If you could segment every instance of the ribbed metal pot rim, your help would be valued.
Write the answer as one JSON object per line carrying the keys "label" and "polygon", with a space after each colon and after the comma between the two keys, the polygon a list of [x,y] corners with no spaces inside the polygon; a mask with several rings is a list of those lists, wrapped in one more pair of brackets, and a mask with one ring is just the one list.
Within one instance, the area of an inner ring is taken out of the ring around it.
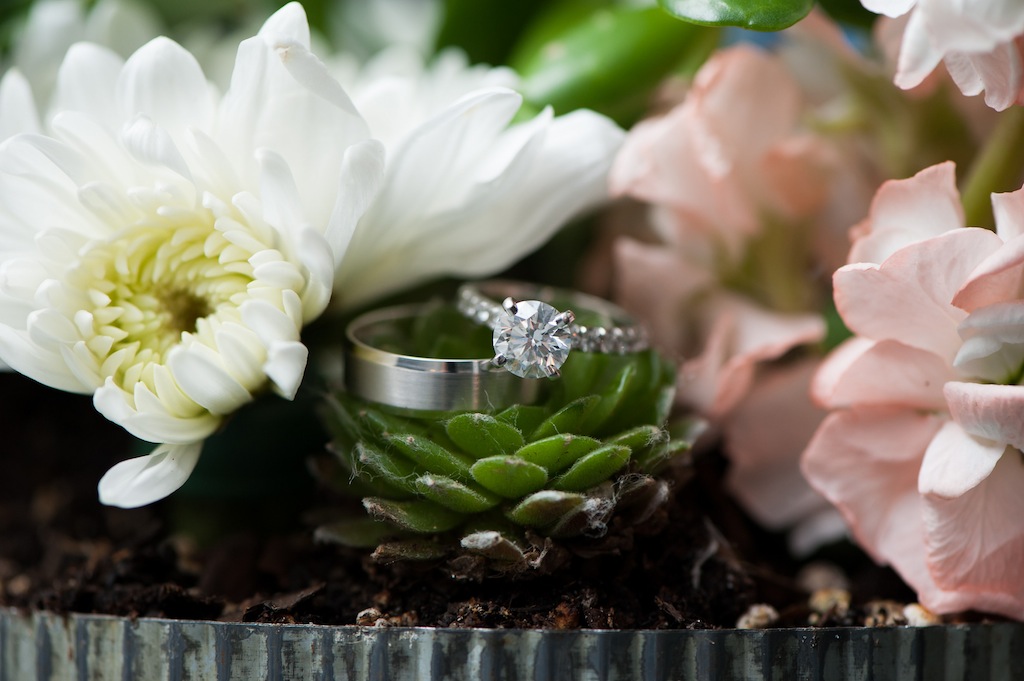
{"label": "ribbed metal pot rim", "polygon": [[957,680],[1024,679],[1024,624],[1009,623],[911,627],[798,628],[754,630],[574,630],[452,629],[236,623],[26,612],[0,608],[0,681],[31,679],[270,679],[407,679],[419,681],[478,679],[548,681],[573,678],[602,680],[657,681],[672,679],[820,680],[835,679],[886,681],[890,679]]}

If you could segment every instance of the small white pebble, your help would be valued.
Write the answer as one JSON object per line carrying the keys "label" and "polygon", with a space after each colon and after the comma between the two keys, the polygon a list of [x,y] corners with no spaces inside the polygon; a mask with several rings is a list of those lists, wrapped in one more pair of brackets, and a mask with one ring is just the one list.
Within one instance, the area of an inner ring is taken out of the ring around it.
{"label": "small white pebble", "polygon": [[806,565],[797,573],[796,578],[797,585],[806,592],[811,593],[824,589],[836,589],[849,590],[850,586],[848,578],[842,570],[833,563],[822,561],[816,561]]}
{"label": "small white pebble", "polygon": [[382,612],[378,609],[374,607],[370,607],[359,612],[356,618],[356,624],[362,626],[381,626],[386,625],[386,621],[383,616]]}
{"label": "small white pebble", "polygon": [[913,603],[906,606],[903,610],[903,614],[907,621],[907,625],[916,627],[925,626],[930,626],[942,624],[942,618],[918,603]]}
{"label": "small white pebble", "polygon": [[765,604],[754,604],[748,608],[746,612],[738,618],[736,625],[736,629],[759,629],[768,627],[775,623],[779,618],[779,614],[771,605]]}
{"label": "small white pebble", "polygon": [[814,591],[809,598],[808,605],[814,612],[822,614],[830,613],[841,617],[846,615],[850,609],[851,596],[849,592],[843,589],[833,588],[825,588]]}
{"label": "small white pebble", "polygon": [[900,626],[907,624],[904,614],[904,604],[890,600],[877,600],[868,602],[865,606],[865,613],[864,626]]}

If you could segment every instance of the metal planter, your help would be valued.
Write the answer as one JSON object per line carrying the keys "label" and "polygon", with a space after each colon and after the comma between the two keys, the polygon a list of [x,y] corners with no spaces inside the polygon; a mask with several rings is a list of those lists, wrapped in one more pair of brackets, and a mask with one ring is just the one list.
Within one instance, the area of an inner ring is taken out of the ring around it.
{"label": "metal planter", "polygon": [[694,631],[516,630],[340,627],[203,622],[74,614],[65,616],[0,609],[0,681],[26,681],[32,679],[146,680],[317,679],[452,681],[467,679],[551,680],[568,679],[659,681],[670,679],[818,680],[833,679],[865,680],[916,679],[931,681],[1024,679],[1024,625],[1011,623],[921,627]]}

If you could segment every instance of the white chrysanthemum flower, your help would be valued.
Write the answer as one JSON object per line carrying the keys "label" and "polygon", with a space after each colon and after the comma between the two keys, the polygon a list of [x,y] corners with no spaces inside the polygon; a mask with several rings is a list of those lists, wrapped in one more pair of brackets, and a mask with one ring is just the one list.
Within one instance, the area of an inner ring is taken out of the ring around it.
{"label": "white chrysanthemum flower", "polygon": [[307,352],[299,338],[303,325],[321,314],[330,298],[335,270],[382,174],[382,151],[342,88],[309,49],[309,33],[302,7],[292,3],[271,17],[257,36],[240,44],[230,87],[220,98],[191,54],[167,38],[154,39],[124,62],[112,51],[89,43],[73,46],[62,64],[44,132],[13,136],[0,147],[0,357],[18,371],[58,389],[93,394],[97,410],[139,438],[160,444],[152,454],[115,465],[99,483],[102,502],[127,507],[149,504],[179,488],[194,467],[204,439],[219,427],[223,418],[268,388],[290,399],[303,377]]}
{"label": "white chrysanthemum flower", "polygon": [[387,166],[381,190],[359,225],[335,280],[335,304],[347,308],[439,276],[478,277],[498,273],[543,244],[571,218],[607,200],[606,178],[613,158],[622,142],[623,132],[609,119],[586,109],[555,117],[549,108],[527,121],[512,123],[522,104],[522,96],[515,91],[519,78],[511,69],[469,65],[463,52],[452,49],[440,53],[429,63],[408,47],[383,52],[359,68],[339,57],[331,65],[370,127],[372,135],[387,148]]}

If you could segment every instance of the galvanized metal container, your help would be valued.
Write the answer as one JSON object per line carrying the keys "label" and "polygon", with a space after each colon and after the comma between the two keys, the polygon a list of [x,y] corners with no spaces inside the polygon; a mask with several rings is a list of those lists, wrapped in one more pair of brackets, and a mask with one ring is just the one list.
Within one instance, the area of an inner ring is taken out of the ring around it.
{"label": "galvanized metal container", "polygon": [[673,679],[780,681],[920,679],[926,681],[1024,680],[1024,625],[1011,623],[924,627],[691,631],[573,631],[339,627],[202,622],[86,615],[24,614],[0,608],[0,681],[27,681],[32,679],[147,680],[318,679],[453,681],[464,679],[552,680],[563,679],[654,681]]}

